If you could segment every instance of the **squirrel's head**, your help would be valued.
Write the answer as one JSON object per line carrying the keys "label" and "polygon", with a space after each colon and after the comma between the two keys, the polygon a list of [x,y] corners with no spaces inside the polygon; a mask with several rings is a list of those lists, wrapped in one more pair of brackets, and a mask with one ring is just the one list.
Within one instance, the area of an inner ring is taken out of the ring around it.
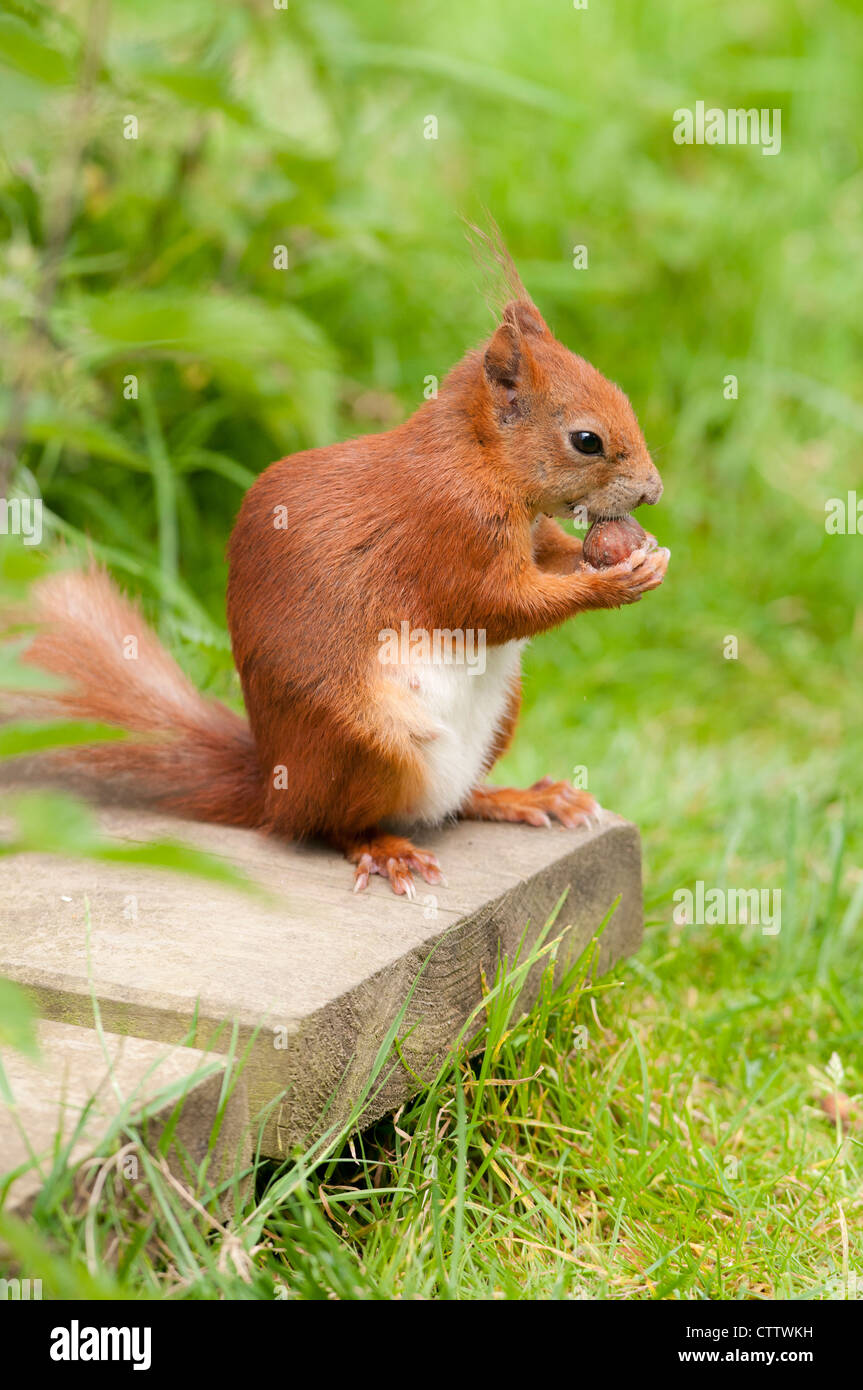
{"label": "squirrel's head", "polygon": [[624,516],[640,505],[657,503],[663,486],[627,396],[585,360],[571,352],[553,336],[535,306],[526,298],[507,303],[498,327],[485,348],[483,360],[485,382],[505,463],[535,511],[566,516],[585,507],[591,519]]}

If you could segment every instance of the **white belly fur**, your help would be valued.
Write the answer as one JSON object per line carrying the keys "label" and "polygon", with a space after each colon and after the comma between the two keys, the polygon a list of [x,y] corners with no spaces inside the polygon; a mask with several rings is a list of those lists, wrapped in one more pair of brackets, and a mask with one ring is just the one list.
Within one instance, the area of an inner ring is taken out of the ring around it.
{"label": "white belly fur", "polygon": [[425,744],[423,749],[428,775],[424,793],[411,818],[411,823],[436,824],[459,810],[469,793],[481,780],[483,765],[504,716],[519,673],[523,641],[514,641],[501,646],[486,648],[486,669],[480,674],[471,674],[468,665],[443,665],[432,661],[411,663],[411,673],[420,685],[412,691],[440,728],[439,736]]}

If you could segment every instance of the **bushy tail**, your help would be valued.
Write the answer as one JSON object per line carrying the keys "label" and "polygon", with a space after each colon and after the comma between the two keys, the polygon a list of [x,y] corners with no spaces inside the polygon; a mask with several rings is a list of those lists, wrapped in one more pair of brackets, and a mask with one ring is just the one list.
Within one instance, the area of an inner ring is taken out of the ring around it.
{"label": "bushy tail", "polygon": [[7,716],[94,720],[118,726],[143,737],[59,750],[11,762],[13,777],[61,784],[97,800],[161,810],[194,819],[244,826],[260,824],[265,789],[248,723],[219,702],[205,699],[187,679],[147,625],[137,607],[120,594],[105,572],[92,565],[89,571],[54,573],[34,589],[35,636],[23,660],[65,679],[63,692],[17,697],[3,706]]}

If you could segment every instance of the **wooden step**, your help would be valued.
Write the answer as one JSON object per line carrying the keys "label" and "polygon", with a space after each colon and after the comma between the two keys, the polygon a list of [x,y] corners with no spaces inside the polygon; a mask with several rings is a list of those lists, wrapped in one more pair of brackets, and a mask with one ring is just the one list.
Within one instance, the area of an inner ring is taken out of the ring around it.
{"label": "wooden step", "polygon": [[[74,1167],[93,1154],[107,1154],[121,1121],[127,1121],[142,1134],[149,1156],[158,1163],[157,1145],[166,1124],[177,1114],[168,1161],[172,1172],[188,1181],[187,1166],[195,1168],[205,1160],[218,1119],[218,1128],[207,1172],[210,1183],[230,1180],[237,1165],[242,1166],[252,1153],[247,1094],[242,1076],[225,1093],[227,1059],[214,1053],[109,1033],[99,1034],[96,1029],[43,1020],[38,1025],[40,1057],[34,1061],[9,1046],[0,1047],[0,1061],[13,1102],[0,1105],[0,1181],[15,1173],[3,1210],[25,1216],[54,1165],[55,1156],[69,1144],[68,1166]],[[135,1181],[147,1172],[137,1148],[127,1154],[124,1175]],[[119,1127],[120,1143],[129,1138]]]}
{"label": "wooden step", "polygon": [[[619,896],[620,901],[601,939],[600,971],[639,946],[642,928],[640,843],[637,828],[606,811],[592,829],[570,830],[464,822],[418,838],[423,848],[437,851],[448,886],[419,886],[414,902],[394,895],[379,877],[361,894],[352,893],[352,870],[338,854],[318,846],[286,845],[251,832],[129,812],[105,811],[102,822],[112,835],[132,842],[173,835],[239,867],[272,894],[268,902],[200,879],[139,868],[29,854],[0,859],[0,973],[31,988],[46,1019],[92,1027],[91,988],[98,1000],[106,1029],[160,1042],[193,1041],[198,1048],[224,1050],[236,1025],[241,1049],[251,1043],[246,1073],[253,1112],[269,1106],[263,1152],[278,1156],[319,1131],[322,1113],[333,1098],[325,1123],[343,1121],[368,1082],[379,1047],[408,999],[400,1031],[400,1052],[362,1108],[363,1124],[397,1108],[435,1069],[482,997],[483,979],[492,982],[500,953],[513,959],[522,935],[529,946],[566,892],[553,934],[567,930],[558,968],[583,950]],[[524,991],[526,1007],[538,986],[541,970],[535,969]]]}

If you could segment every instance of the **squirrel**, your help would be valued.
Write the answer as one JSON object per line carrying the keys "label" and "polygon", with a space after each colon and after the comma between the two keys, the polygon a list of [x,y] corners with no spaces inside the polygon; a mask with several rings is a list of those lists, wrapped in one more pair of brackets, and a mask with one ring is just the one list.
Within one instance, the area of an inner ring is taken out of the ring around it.
{"label": "squirrel", "polygon": [[[382,874],[397,894],[415,897],[414,874],[432,885],[444,881],[436,855],[416,847],[410,835],[453,818],[577,826],[590,820],[599,808],[588,792],[546,777],[524,791],[487,785],[484,777],[512,741],[520,708],[520,657],[525,642],[582,611],[632,604],[663,581],[670,551],[644,547],[603,571],[585,564],[581,543],[553,520],[583,509],[591,519],[616,518],[659,500],[663,486],[625,392],[555,338],[525,289],[499,235],[492,252],[506,273],[506,301],[489,341],[467,353],[410,419],[386,432],[303,451],[269,465],[245,495],[228,546],[227,620],[249,721],[199,694],[102,569],[54,573],[35,588],[35,635],[25,660],[72,682],[60,695],[39,696],[43,712],[107,722],[148,737],[63,749],[35,760],[50,776],[100,799],[259,830],[291,840],[317,837],[340,849],[354,866],[355,892]],[[409,649],[388,664],[381,658],[383,633],[480,634],[485,669]]]}

